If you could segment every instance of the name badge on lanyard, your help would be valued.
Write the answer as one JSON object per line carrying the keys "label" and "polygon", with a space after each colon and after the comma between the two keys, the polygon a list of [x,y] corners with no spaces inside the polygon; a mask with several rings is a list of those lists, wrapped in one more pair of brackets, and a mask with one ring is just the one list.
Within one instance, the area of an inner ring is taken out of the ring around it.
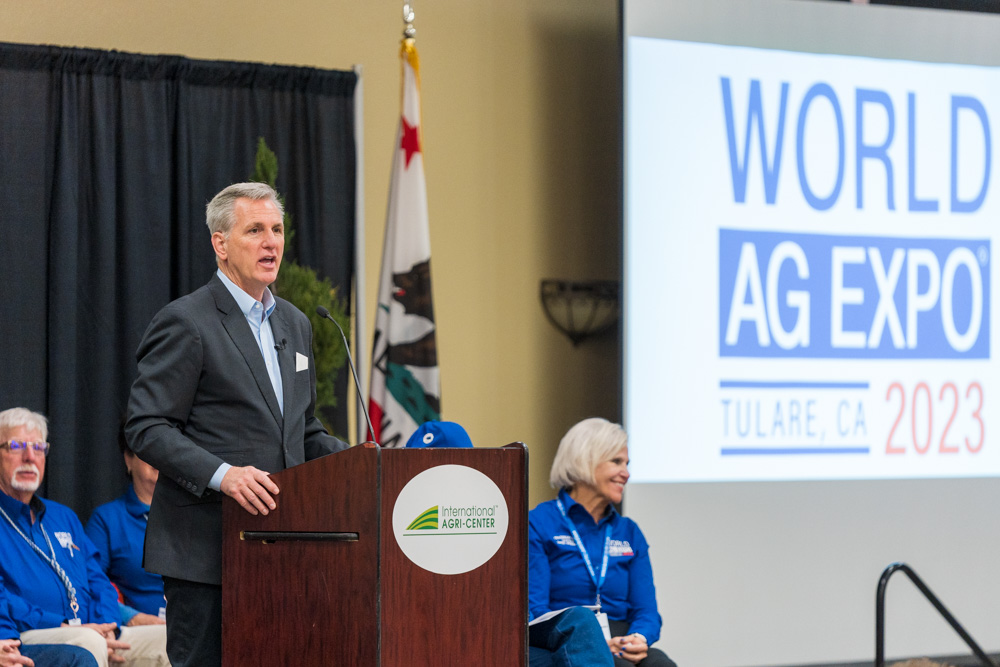
{"label": "name badge on lanyard", "polygon": [[607,616],[600,612],[601,602],[600,592],[606,577],[608,567],[610,546],[610,539],[612,528],[609,522],[606,526],[601,570],[599,578],[594,569],[589,556],[575,526],[569,518],[561,499],[557,499],[556,501],[565,523],[571,534],[583,559],[596,591],[596,604],[598,608],[598,617],[604,615],[604,626],[607,626]]}
{"label": "name badge on lanyard", "polygon": [[608,617],[606,613],[602,612],[597,612],[596,616],[603,633],[604,637],[606,641],[610,642],[612,637],[611,636]]}

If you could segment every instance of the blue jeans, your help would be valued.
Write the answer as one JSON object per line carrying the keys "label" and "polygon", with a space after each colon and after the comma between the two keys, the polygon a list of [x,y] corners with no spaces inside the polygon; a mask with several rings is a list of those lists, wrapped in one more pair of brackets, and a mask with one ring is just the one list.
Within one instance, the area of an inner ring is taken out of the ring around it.
{"label": "blue jeans", "polygon": [[97,667],[97,662],[91,653],[80,647],[68,645],[56,645],[37,644],[33,645],[22,645],[18,648],[21,654],[32,659],[37,667]]}
{"label": "blue jeans", "polygon": [[555,617],[546,621],[529,627],[529,667],[613,667],[612,657],[599,624],[593,611],[580,607],[572,607]]}

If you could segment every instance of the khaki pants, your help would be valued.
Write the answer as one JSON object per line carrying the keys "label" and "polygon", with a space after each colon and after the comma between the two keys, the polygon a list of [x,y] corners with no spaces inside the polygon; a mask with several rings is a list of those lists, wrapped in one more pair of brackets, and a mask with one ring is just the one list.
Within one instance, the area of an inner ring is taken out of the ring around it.
{"label": "khaki pants", "polygon": [[[125,667],[169,667],[166,651],[166,632],[165,625],[147,625],[122,628],[120,640],[130,644],[131,649],[119,652],[125,658]],[[23,644],[65,644],[78,646],[92,653],[98,662],[99,667],[108,667],[107,645],[103,637],[91,628],[70,626],[46,629],[32,630],[21,633],[20,638]]]}

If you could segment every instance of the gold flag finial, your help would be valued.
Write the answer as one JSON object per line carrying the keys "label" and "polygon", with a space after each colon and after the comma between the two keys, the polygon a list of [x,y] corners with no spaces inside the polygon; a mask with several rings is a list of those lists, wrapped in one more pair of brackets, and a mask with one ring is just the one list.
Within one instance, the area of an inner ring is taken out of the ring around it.
{"label": "gold flag finial", "polygon": [[413,5],[409,2],[403,3],[403,14],[404,28],[403,35],[405,39],[412,39],[415,37],[416,31],[413,24],[414,16]]}

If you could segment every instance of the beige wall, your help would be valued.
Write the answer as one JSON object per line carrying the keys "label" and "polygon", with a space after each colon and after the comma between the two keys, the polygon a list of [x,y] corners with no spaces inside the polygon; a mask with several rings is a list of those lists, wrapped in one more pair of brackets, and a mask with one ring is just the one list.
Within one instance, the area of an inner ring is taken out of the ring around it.
{"label": "beige wall", "polygon": [[[495,446],[519,439],[529,445],[531,505],[552,495],[547,484],[548,467],[561,434],[578,419],[592,415],[618,418],[618,362],[615,336],[588,341],[575,348],[546,322],[537,295],[543,276],[576,279],[619,277],[617,108],[618,88],[617,0],[415,0],[417,43],[421,57],[424,150],[431,224],[433,274],[443,392],[443,418],[463,423],[478,446]],[[279,2],[109,0],[77,3],[35,0],[0,3],[0,40],[345,69],[363,65],[364,89],[367,327],[371,331],[380,260],[390,162],[399,106],[398,44],[401,33],[401,0],[289,0]]]}

